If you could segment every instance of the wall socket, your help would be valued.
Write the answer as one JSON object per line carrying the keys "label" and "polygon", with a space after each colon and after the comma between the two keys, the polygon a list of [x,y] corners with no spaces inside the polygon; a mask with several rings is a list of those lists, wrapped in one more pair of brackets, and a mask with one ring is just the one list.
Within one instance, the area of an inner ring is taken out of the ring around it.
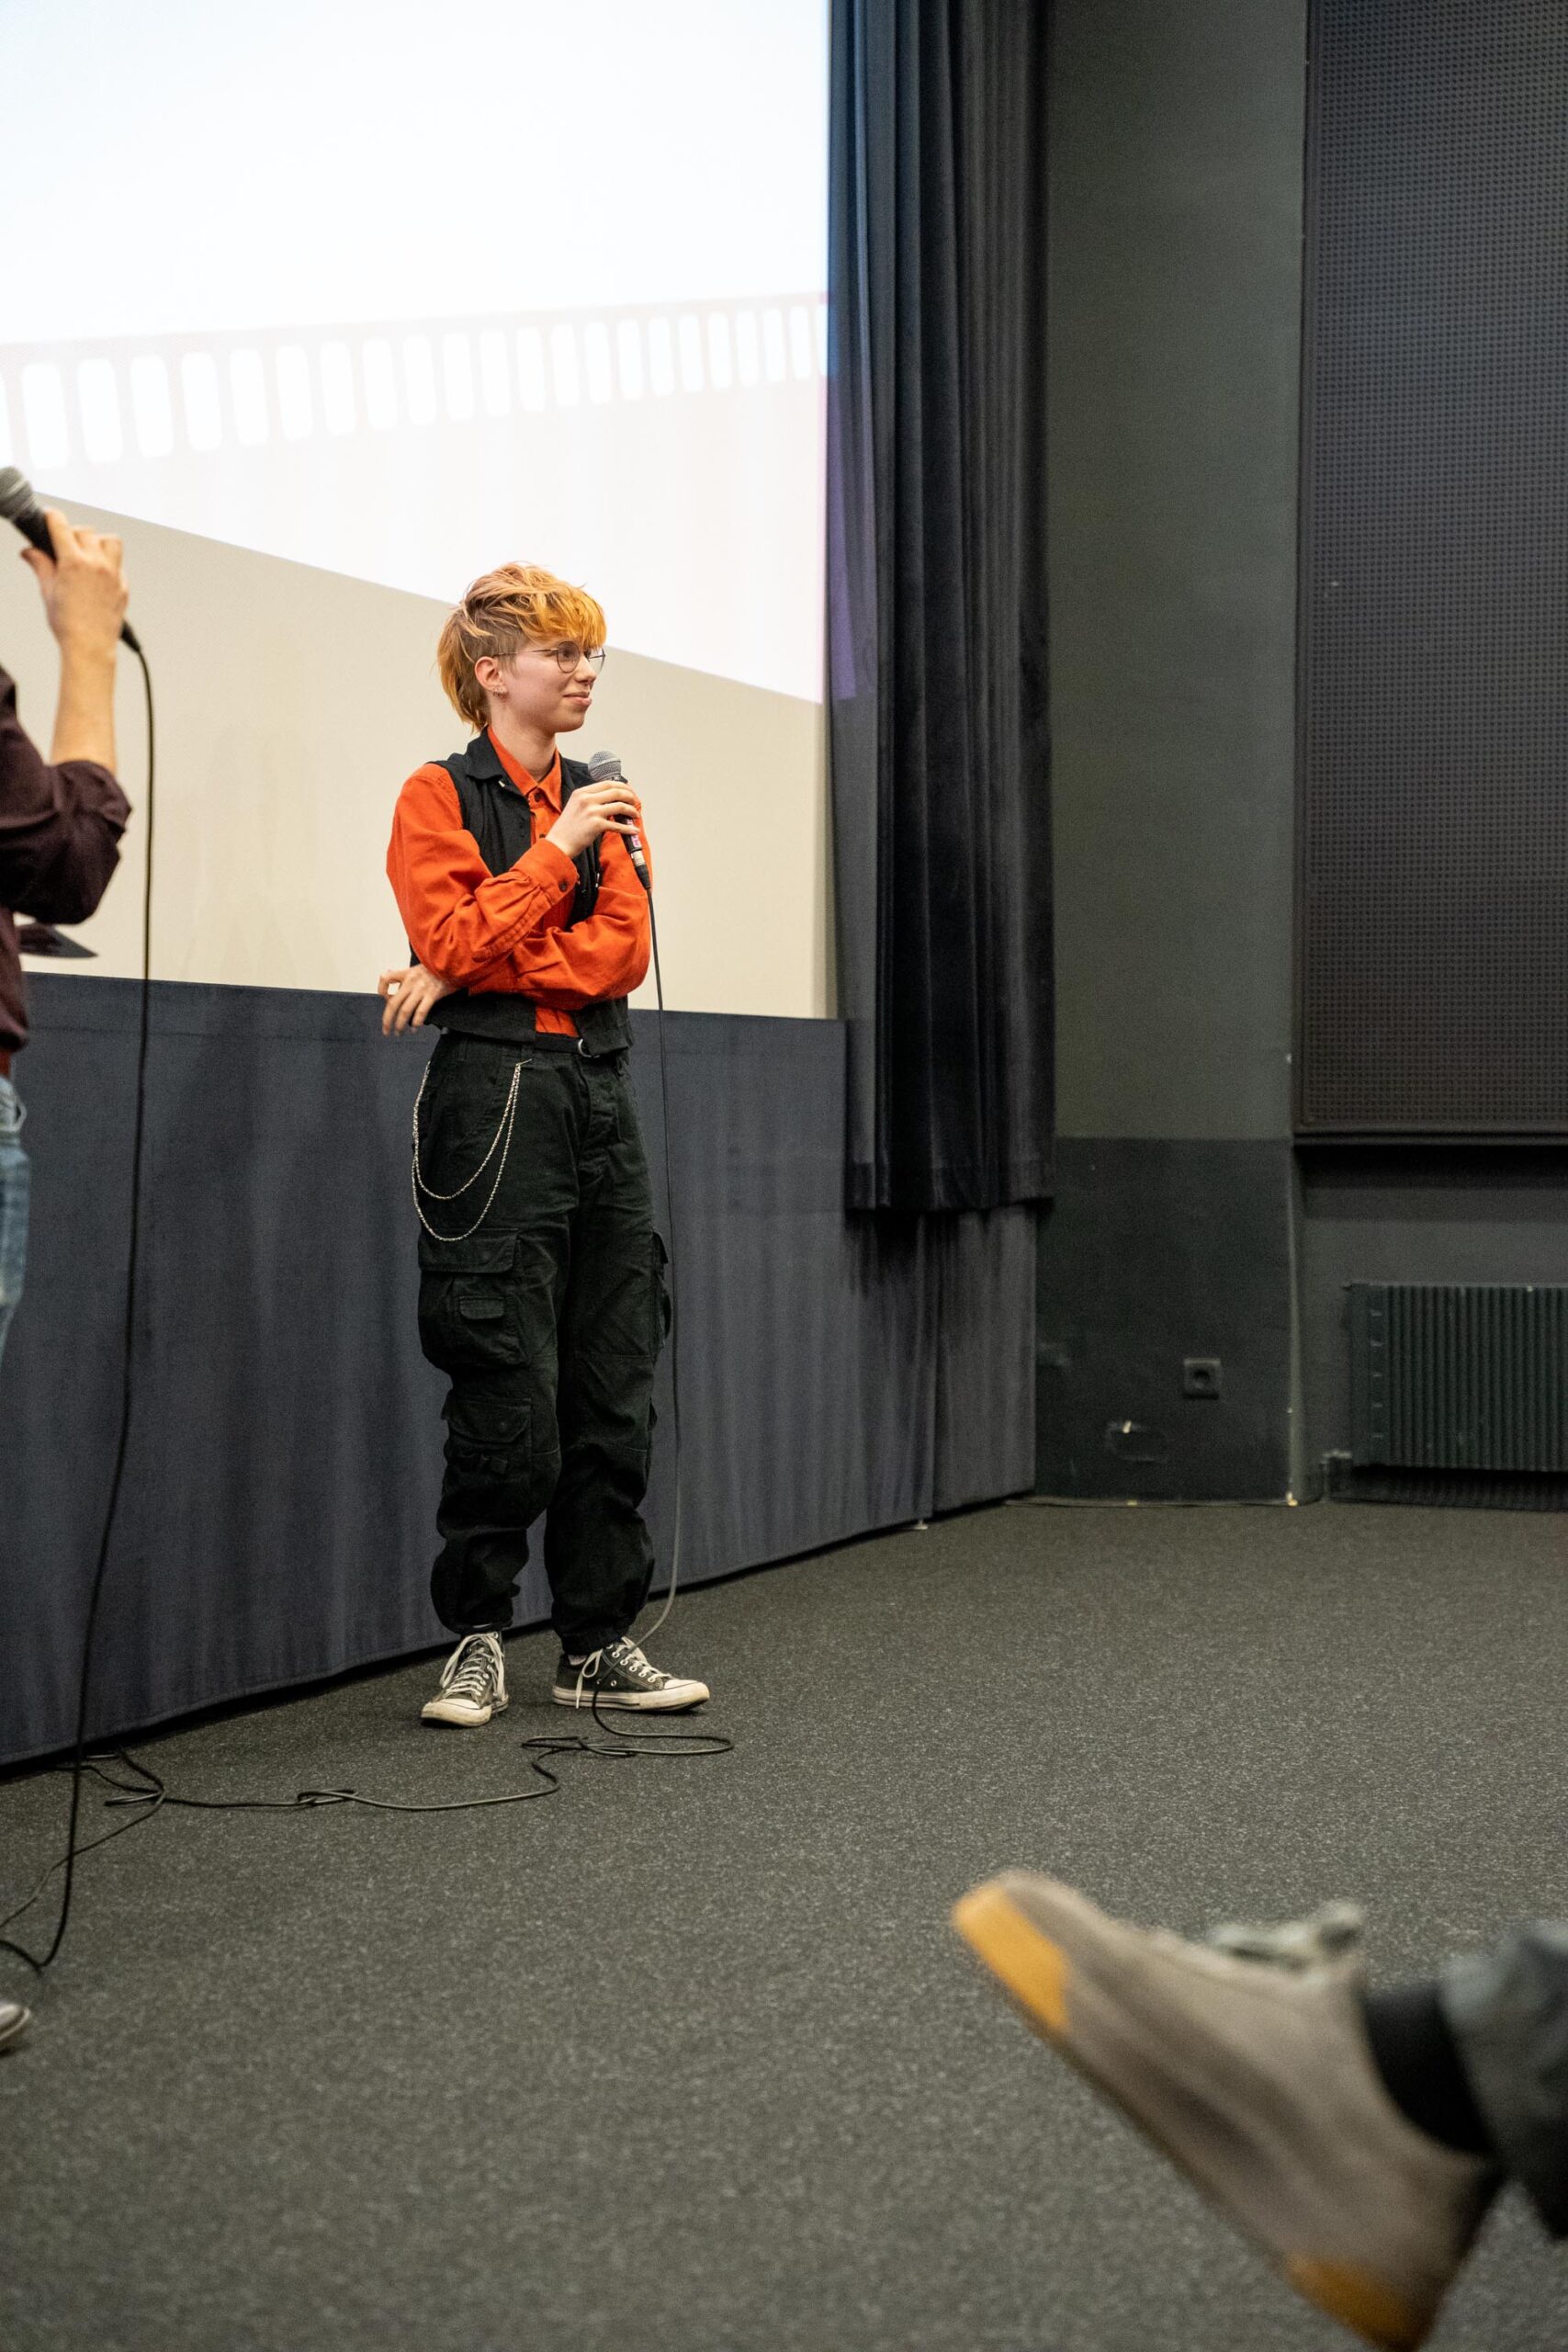
{"label": "wall socket", "polygon": [[1222,1363],[1221,1359],[1190,1357],[1183,1360],[1182,1372],[1182,1392],[1186,1397],[1202,1399],[1218,1399],[1222,1391]]}

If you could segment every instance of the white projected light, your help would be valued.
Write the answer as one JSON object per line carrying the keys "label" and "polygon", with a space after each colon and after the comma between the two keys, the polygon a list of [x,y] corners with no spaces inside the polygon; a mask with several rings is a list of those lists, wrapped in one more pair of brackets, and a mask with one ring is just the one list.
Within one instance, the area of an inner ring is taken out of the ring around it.
{"label": "white projected light", "polygon": [[828,0],[512,0],[481,9],[418,0],[277,0],[268,10],[196,9],[184,0],[6,0],[4,40],[12,86],[68,94],[72,168],[59,169],[59,118],[50,107],[17,108],[0,151],[0,461],[22,464],[46,492],[437,597],[509,556],[536,560],[591,586],[608,607],[614,645],[807,697],[820,695]]}

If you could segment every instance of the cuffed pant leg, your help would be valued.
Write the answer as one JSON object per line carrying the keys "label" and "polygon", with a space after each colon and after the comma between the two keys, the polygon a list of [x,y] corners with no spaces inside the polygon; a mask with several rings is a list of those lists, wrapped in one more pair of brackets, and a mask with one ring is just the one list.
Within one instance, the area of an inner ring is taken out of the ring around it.
{"label": "cuffed pant leg", "polygon": [[1503,2162],[1529,2194],[1552,2236],[1568,2238],[1568,1924],[1539,1923],[1520,1928],[1487,1954],[1464,1955],[1450,1962],[1439,1979],[1439,1998],[1476,2100]]}
{"label": "cuffed pant leg", "polygon": [[521,1372],[461,1375],[454,1379],[444,1411],[446,1423],[444,1481],[435,1521],[442,1543],[432,1571],[432,1601],[442,1623],[455,1633],[503,1629],[512,1623],[520,1577],[528,1558],[527,1530],[541,1512],[555,1483],[559,1459],[548,1402],[528,1373]]}

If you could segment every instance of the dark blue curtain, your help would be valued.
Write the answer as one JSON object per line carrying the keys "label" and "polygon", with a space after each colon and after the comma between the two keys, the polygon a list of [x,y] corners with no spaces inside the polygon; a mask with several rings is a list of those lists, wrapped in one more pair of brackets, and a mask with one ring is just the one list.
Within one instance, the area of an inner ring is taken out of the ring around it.
{"label": "dark blue curtain", "polygon": [[1046,8],[1018,0],[833,0],[830,220],[831,363],[829,419],[829,691],[841,1007],[850,1033],[849,1200],[854,1207],[984,1210],[1046,1196],[1052,1189],[1053,1083],[1046,679],[1044,340]]}
{"label": "dark blue curtain", "polygon": [[[100,1623],[91,1733],[105,1738],[197,1708],[443,1642],[426,1596],[441,1462],[443,1383],[417,1349],[409,1115],[429,1040],[383,1041],[374,998],[160,982],[153,990],[143,1250],[131,1449]],[[844,1032],[837,1022],[679,1013],[666,1016],[682,1444],[682,1578],[691,1584],[1031,1486],[1033,1467],[1034,1217],[1025,1208],[986,1218],[872,1219],[847,1214],[842,1201]],[[32,984],[35,1037],[19,1067],[35,1182],[28,1286],[0,1366],[0,1764],[62,1747],[72,1733],[88,1582],[114,1450],[139,990],[134,983],[51,975]],[[670,1232],[656,1015],[636,1013],[634,1064],[663,1227]],[[665,1353],[649,1516],[664,1580],[674,1528],[673,1399]],[[536,1561],[521,1594],[519,1623],[543,1619],[548,1594]]]}

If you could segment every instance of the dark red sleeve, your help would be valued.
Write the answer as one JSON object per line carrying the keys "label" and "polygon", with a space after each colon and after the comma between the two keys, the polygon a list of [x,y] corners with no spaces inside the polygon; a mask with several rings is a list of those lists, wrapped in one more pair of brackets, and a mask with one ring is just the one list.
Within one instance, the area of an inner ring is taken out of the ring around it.
{"label": "dark red sleeve", "polygon": [[0,906],[51,922],[81,922],[95,910],[118,863],[118,840],[131,812],[124,795],[110,772],[94,763],[73,760],[54,766],[46,762],[19,724],[13,681],[0,670]]}

